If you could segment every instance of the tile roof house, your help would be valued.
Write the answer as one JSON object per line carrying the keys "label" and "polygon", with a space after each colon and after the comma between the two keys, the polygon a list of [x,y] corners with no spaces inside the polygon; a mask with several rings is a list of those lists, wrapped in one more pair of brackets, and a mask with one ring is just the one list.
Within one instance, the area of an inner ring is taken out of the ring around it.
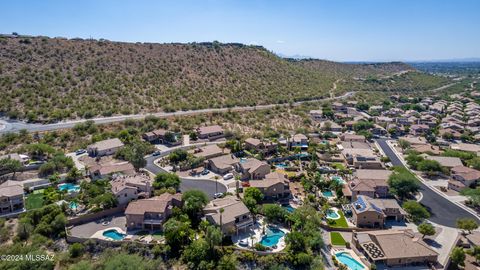
{"label": "tile roof house", "polygon": [[225,174],[234,170],[236,166],[237,167],[240,161],[240,160],[233,155],[222,155],[205,161],[206,167],[207,168],[212,171],[219,174]]}
{"label": "tile roof house", "polygon": [[118,150],[124,147],[124,144],[117,138],[112,138],[114,139],[110,139],[97,142],[88,146],[87,150],[90,156],[102,156],[111,155],[115,154]]}
{"label": "tile roof house", "polygon": [[454,150],[464,151],[468,152],[475,153],[478,155],[480,154],[480,145],[475,144],[461,143],[455,143],[457,144],[452,144],[451,143],[450,148]]}
{"label": "tile roof house", "polygon": [[14,181],[6,181],[0,185],[0,216],[5,215],[11,214],[17,212],[22,212],[24,209],[24,190],[23,185]]}
{"label": "tile roof house", "polygon": [[437,262],[439,254],[431,248],[418,236],[408,230],[380,230],[378,231],[353,232],[352,238],[352,242],[355,247],[359,251],[373,264],[384,264],[389,267],[414,265],[423,264],[433,264]]}
{"label": "tile roof house", "polygon": [[422,124],[415,124],[410,127],[410,133],[413,135],[418,136],[422,135],[426,133],[430,130],[430,127],[428,125]]}
{"label": "tile roof house", "polygon": [[173,195],[168,193],[163,193],[162,195],[146,199],[134,201],[129,203],[125,211],[127,229],[148,229],[152,230],[157,229],[161,229],[163,224],[172,213],[173,207],[182,207],[182,195],[179,193]]}
{"label": "tile roof house", "polygon": [[448,187],[453,190],[460,191],[465,188],[477,183],[480,178],[480,171],[462,165],[460,166],[456,166],[452,168],[451,169],[451,175],[452,179],[449,180]]}
{"label": "tile roof house", "polygon": [[163,143],[165,139],[165,134],[168,132],[164,129],[158,129],[150,132],[147,132],[142,135],[142,138],[146,141],[152,143]]}
{"label": "tile roof house", "polygon": [[400,221],[404,220],[406,213],[400,206],[396,200],[392,199],[374,199],[363,195],[359,195],[356,201],[352,202],[351,206],[353,223],[358,227],[378,227],[383,228],[384,224],[387,219],[392,219],[396,221]]}
{"label": "tile roof house", "polygon": [[240,161],[238,165],[238,170],[241,174],[241,180],[246,180],[261,179],[265,177],[266,175],[270,173],[271,169],[270,165],[267,163],[254,158],[250,158],[245,160],[240,160]]}
{"label": "tile roof house", "polygon": [[152,187],[153,181],[148,175],[144,174],[134,174],[136,175],[119,176],[111,181],[111,190],[113,194],[117,199],[118,203],[122,205],[128,203],[133,200],[141,198],[149,198],[153,191]]}
{"label": "tile roof house", "polygon": [[274,153],[277,149],[278,144],[270,141],[265,141],[254,138],[247,138],[245,141],[245,148],[248,150],[254,150],[260,153],[267,154]]}
{"label": "tile roof house", "polygon": [[355,179],[348,184],[352,193],[352,200],[356,200],[357,196],[364,195],[373,198],[378,197],[383,198],[388,195],[388,186],[387,182],[389,177],[392,173],[392,171],[386,170],[358,169],[355,173]]}
{"label": "tile roof house", "polygon": [[425,158],[429,160],[434,160],[438,162],[442,166],[450,169],[457,166],[462,166],[463,164],[460,158],[456,157],[435,156],[425,155],[421,155]]}
{"label": "tile roof house", "polygon": [[443,153],[443,151],[438,146],[429,144],[424,144],[426,145],[413,145],[409,148],[412,150],[421,154],[428,153],[426,154],[430,153],[433,155],[439,155]]}
{"label": "tile roof house", "polygon": [[282,174],[277,172],[273,172],[266,175],[264,179],[256,180],[250,180],[249,183],[250,187],[256,187],[264,194],[265,198],[277,198],[275,199],[287,197],[290,195],[289,184],[289,180]]}
{"label": "tile roof house", "polygon": [[207,139],[211,141],[226,137],[225,136],[224,131],[222,127],[218,125],[213,125],[211,126],[205,126],[197,128],[197,130],[198,138],[203,139]]}
{"label": "tile roof house", "polygon": [[242,201],[234,196],[229,195],[223,198],[215,199],[211,201],[207,204],[203,210],[205,215],[205,219],[212,224],[219,226],[224,234],[228,235],[232,235],[241,231],[245,231],[254,225],[253,219],[251,213]]}
{"label": "tile roof house", "polygon": [[345,142],[365,142],[366,140],[365,136],[361,135],[351,134],[347,133],[343,133],[345,134],[340,135],[340,139]]}
{"label": "tile roof house", "polygon": [[288,147],[291,149],[295,147],[306,148],[308,147],[308,139],[306,135],[302,134],[296,134],[292,136],[292,137],[288,142]]}
{"label": "tile roof house", "polygon": [[95,164],[87,168],[88,171],[91,178],[95,180],[98,179],[104,178],[112,175],[121,174],[126,175],[130,175],[135,173],[135,169],[131,163],[127,162],[119,162],[121,163],[107,164]]}
{"label": "tile roof house", "polygon": [[212,145],[208,145],[197,148],[193,150],[193,155],[196,157],[202,157],[206,159],[209,159],[217,157],[223,155],[227,153],[230,153],[228,149],[223,149],[218,146],[219,145],[213,144]]}
{"label": "tile roof house", "polygon": [[326,131],[336,132],[340,132],[342,131],[342,127],[338,124],[332,121],[324,121],[320,123],[320,126],[321,130]]}

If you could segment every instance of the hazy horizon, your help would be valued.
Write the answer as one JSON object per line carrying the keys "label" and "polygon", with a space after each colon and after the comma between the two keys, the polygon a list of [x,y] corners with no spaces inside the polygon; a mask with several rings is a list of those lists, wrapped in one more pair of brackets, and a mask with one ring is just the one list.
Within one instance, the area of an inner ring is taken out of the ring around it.
{"label": "hazy horizon", "polygon": [[188,43],[218,40],[223,43],[239,43],[263,46],[279,55],[300,56],[344,62],[374,62],[397,61],[409,62],[454,60],[480,57],[478,46],[480,38],[476,33],[480,27],[480,18],[476,13],[480,8],[480,1],[464,0],[445,3],[432,0],[417,1],[409,0],[399,2],[375,0],[357,1],[275,1],[191,0],[169,1],[88,0],[79,2],[48,0],[44,1],[21,0],[12,2],[1,2],[0,6],[4,12],[0,20],[0,32],[7,34],[14,32],[29,35],[36,35],[105,39],[122,42]]}

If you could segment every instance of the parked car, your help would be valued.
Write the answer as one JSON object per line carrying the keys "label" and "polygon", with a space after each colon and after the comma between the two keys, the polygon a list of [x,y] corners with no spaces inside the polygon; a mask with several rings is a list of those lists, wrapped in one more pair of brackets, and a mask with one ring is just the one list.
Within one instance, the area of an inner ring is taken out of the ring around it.
{"label": "parked car", "polygon": [[221,198],[222,198],[224,194],[222,193],[216,193],[213,195],[214,199]]}
{"label": "parked car", "polygon": [[84,149],[79,149],[75,151],[76,156],[77,155],[80,155],[85,153],[88,152]]}
{"label": "parked car", "polygon": [[158,156],[162,153],[160,151],[156,151],[151,155],[154,156]]}
{"label": "parked car", "polygon": [[225,174],[223,177],[224,180],[228,180],[233,178],[235,176],[231,173],[227,173],[229,174]]}
{"label": "parked car", "polygon": [[201,175],[205,175],[209,174],[210,171],[206,169],[202,171],[201,174]]}

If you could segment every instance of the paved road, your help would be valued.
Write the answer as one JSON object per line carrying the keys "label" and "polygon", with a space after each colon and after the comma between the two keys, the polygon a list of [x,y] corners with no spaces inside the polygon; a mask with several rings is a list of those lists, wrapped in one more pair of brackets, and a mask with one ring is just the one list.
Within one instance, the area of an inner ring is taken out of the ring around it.
{"label": "paved road", "polygon": [[[127,115],[107,117],[88,119],[93,121],[97,124],[105,124],[124,121],[128,119],[142,119],[148,116],[155,116],[161,118],[165,118],[175,116],[193,115],[218,112],[237,111],[248,111],[268,109],[278,106],[291,106],[287,103],[282,104],[275,104],[252,106],[225,108],[220,108],[196,110],[182,111],[172,112],[168,113],[164,112],[139,114],[133,115]],[[0,134],[12,132],[18,132],[23,129],[29,132],[39,132],[71,128],[75,126],[75,124],[87,121],[87,119],[67,121],[50,124],[33,124],[20,121],[10,120],[0,120]],[[334,100],[346,98],[353,96],[356,92],[348,92],[340,96],[328,98],[296,102],[291,105],[298,106],[306,102]]]}
{"label": "paved road", "polygon": [[[181,178],[180,191],[184,192],[188,190],[197,189],[204,191],[208,195],[211,200],[214,194],[218,192],[223,193],[227,191],[226,187],[221,183],[210,180],[193,179]],[[161,168],[154,163],[155,160],[159,158],[168,154],[168,152],[162,152],[162,155],[158,156],[148,156],[145,158],[147,162],[145,169],[146,169],[154,174],[157,174],[163,172],[167,172]]]}
{"label": "paved road", "polygon": [[[426,207],[428,208],[431,213],[429,220],[437,224],[443,225],[449,227],[456,227],[456,220],[460,218],[466,218],[464,217],[472,218],[478,220],[478,217],[474,215],[457,205],[440,195],[427,186],[423,183],[420,183],[420,190],[423,195],[423,197],[420,202]],[[395,153],[386,142],[388,139],[377,139],[376,141],[386,155],[390,158],[391,162],[394,166],[404,166],[403,164]]]}

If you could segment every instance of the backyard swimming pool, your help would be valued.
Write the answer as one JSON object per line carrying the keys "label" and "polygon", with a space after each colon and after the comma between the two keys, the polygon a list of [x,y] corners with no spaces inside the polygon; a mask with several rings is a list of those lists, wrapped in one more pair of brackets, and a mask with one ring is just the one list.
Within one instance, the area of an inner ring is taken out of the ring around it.
{"label": "backyard swimming pool", "polygon": [[277,163],[276,165],[275,163],[275,167],[279,168],[280,169],[284,169],[288,167],[289,166],[284,163]]}
{"label": "backyard swimming pool", "polygon": [[109,238],[113,240],[123,240],[125,238],[125,234],[123,234],[119,232],[115,229],[111,229],[111,230],[104,231],[102,235],[107,238]]}
{"label": "backyard swimming pool", "polygon": [[361,270],[366,269],[363,265],[363,264],[359,262],[355,259],[347,252],[340,252],[335,254],[336,258],[342,263],[346,265],[350,270]]}
{"label": "backyard swimming pool", "polygon": [[340,184],[346,184],[346,181],[340,176],[332,176],[332,180],[333,180]]}
{"label": "backyard swimming pool", "polygon": [[263,236],[260,242],[263,246],[271,247],[278,244],[281,238],[282,238],[285,236],[285,232],[283,232],[282,230],[270,226],[266,228],[266,235]]}
{"label": "backyard swimming pool", "polygon": [[80,187],[81,186],[70,183],[63,183],[58,185],[58,190],[63,191],[67,191],[69,193],[73,192],[77,192],[80,191]]}
{"label": "backyard swimming pool", "polygon": [[296,209],[289,204],[285,204],[287,205],[282,205],[282,209],[283,208],[290,213],[294,211]]}
{"label": "backyard swimming pool", "polygon": [[336,219],[340,218],[340,215],[338,214],[338,210],[329,209],[326,214],[327,218],[330,219]]}
{"label": "backyard swimming pool", "polygon": [[326,191],[322,191],[322,195],[327,198],[331,198],[335,196],[334,195],[332,191],[330,190],[324,190]]}
{"label": "backyard swimming pool", "polygon": [[69,208],[72,210],[77,210],[78,208],[78,204],[77,203],[72,201],[72,202],[69,203]]}

